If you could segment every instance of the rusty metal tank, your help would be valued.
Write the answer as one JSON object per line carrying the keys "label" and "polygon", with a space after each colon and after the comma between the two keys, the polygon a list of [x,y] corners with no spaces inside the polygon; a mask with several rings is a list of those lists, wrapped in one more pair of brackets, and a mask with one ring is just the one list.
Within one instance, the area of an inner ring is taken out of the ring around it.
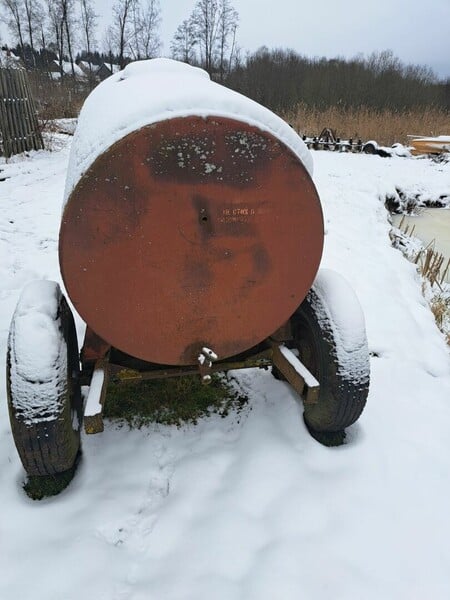
{"label": "rusty metal tank", "polygon": [[318,269],[323,245],[323,222],[320,202],[310,174],[307,151],[294,131],[273,113],[238,94],[211,82],[202,71],[161,59],[132,66],[99,86],[83,109],[73,145],[60,232],[59,254],[62,277],[73,305],[92,331],[113,347],[142,360],[165,365],[194,365],[202,347],[211,348],[221,359],[240,354],[267,338],[285,323],[307,295]]}

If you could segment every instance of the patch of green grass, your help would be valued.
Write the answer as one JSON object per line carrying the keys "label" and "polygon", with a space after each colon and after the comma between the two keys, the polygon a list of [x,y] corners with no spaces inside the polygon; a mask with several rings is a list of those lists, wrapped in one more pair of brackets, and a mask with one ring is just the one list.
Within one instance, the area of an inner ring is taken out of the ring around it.
{"label": "patch of green grass", "polygon": [[123,383],[110,382],[107,391],[104,410],[104,417],[126,424],[131,428],[140,428],[151,423],[155,423],[180,426],[185,423],[197,423],[199,419],[215,413],[223,417],[227,416],[231,411],[240,412],[247,403],[247,399],[239,394],[225,375],[214,375],[210,385],[202,384],[199,376],[195,375],[134,383],[129,382]]}

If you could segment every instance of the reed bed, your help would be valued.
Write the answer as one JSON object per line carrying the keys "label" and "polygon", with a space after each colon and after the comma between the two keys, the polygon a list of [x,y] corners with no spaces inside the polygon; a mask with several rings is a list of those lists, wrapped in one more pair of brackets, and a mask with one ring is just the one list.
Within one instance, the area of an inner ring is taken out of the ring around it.
{"label": "reed bed", "polygon": [[366,107],[344,109],[338,106],[321,109],[300,104],[296,109],[280,115],[301,134],[309,136],[318,136],[325,126],[334,129],[339,137],[346,139],[376,140],[379,144],[389,146],[396,142],[408,145],[408,135],[420,135],[427,136],[450,135],[450,111],[437,108],[422,108],[403,110],[377,110]]}
{"label": "reed bed", "polygon": [[450,259],[445,258],[443,254],[439,252],[435,249],[435,241],[433,240],[425,247],[420,244],[417,251],[417,245],[413,243],[415,230],[415,224],[411,227],[405,223],[405,214],[398,225],[398,234],[394,233],[393,238],[394,246],[402,250],[403,254],[412,262],[416,264],[420,273],[432,286],[436,284],[441,290],[447,279],[450,267]]}
{"label": "reed bed", "polygon": [[450,283],[448,283],[448,277],[450,266],[450,259],[446,259],[442,254],[435,250],[433,241],[426,248],[420,245],[414,235],[414,226],[410,229],[404,222],[403,217],[398,228],[391,231],[391,239],[394,247],[400,249],[406,258],[417,265],[418,270],[423,278],[422,291],[429,304],[437,325],[444,336],[448,345],[450,345]]}

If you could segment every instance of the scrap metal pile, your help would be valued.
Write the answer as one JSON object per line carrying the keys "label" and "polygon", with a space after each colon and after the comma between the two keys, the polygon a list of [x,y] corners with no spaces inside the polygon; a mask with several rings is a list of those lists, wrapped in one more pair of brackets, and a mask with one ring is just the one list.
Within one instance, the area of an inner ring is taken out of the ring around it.
{"label": "scrap metal pile", "polygon": [[319,136],[310,137],[303,134],[302,138],[308,149],[350,152],[363,152],[367,154],[379,154],[381,149],[381,155],[389,156],[391,155],[375,141],[371,140],[372,141],[363,142],[359,137],[356,141],[352,138],[346,139],[342,139],[336,134],[336,130],[329,128],[324,128]]}
{"label": "scrap metal pile", "polygon": [[407,136],[410,138],[408,146],[396,143],[389,147],[381,146],[376,140],[371,140],[364,142],[359,138],[342,139],[336,134],[336,130],[329,128],[324,128],[320,135],[311,137],[306,135],[302,135],[302,139],[309,150],[322,150],[370,154],[384,157],[419,155],[421,154],[438,155],[450,152],[450,136],[425,137],[421,136]]}

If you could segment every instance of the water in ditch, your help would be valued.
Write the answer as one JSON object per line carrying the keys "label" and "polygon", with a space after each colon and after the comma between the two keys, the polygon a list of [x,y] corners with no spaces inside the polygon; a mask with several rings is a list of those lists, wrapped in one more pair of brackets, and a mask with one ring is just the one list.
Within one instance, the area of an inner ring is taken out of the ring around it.
{"label": "water in ditch", "polygon": [[[418,214],[414,216],[404,216],[402,230],[408,225],[410,230],[415,225],[414,236],[421,240],[424,245],[434,243],[435,250],[443,254],[446,260],[450,257],[450,209],[428,208],[430,209],[419,209]],[[398,227],[402,219],[402,215],[392,215],[393,225]],[[446,280],[450,284],[450,273],[447,273]]]}

